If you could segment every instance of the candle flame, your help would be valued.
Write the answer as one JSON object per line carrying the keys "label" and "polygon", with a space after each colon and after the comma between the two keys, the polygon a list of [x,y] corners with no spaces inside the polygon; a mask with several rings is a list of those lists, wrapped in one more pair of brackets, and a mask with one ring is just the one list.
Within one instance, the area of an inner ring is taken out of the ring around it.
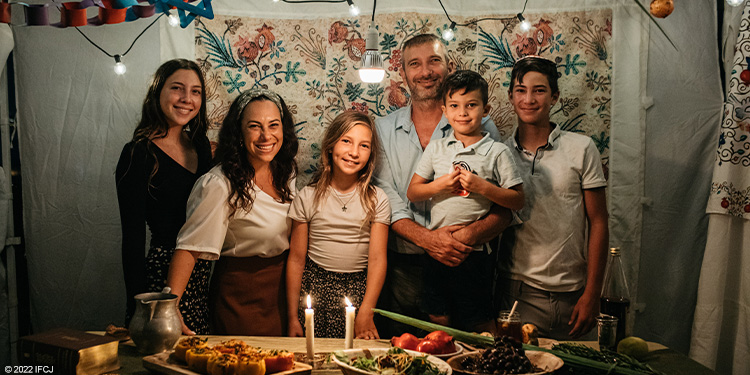
{"label": "candle flame", "polygon": [[311,309],[311,297],[308,293],[306,300],[307,304],[307,308],[310,309]]}
{"label": "candle flame", "polygon": [[345,296],[345,302],[347,305],[347,307],[352,307],[352,303],[351,302],[348,298],[348,297]]}

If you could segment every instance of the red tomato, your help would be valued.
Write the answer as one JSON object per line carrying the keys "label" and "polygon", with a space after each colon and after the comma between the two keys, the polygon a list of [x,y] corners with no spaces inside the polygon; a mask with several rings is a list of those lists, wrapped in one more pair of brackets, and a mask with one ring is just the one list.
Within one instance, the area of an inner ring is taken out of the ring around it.
{"label": "red tomato", "polygon": [[277,372],[291,370],[294,365],[294,354],[290,352],[283,352],[285,353],[280,353],[274,356],[265,357],[264,359],[266,368],[266,374],[269,374]]}
{"label": "red tomato", "polygon": [[405,333],[398,337],[394,336],[391,340],[391,344],[394,346],[409,350],[415,350],[420,341],[417,337],[409,333]]}
{"label": "red tomato", "polygon": [[453,337],[446,333],[446,332],[438,330],[439,331],[434,331],[429,334],[424,338],[432,341],[445,342],[452,341]]}
{"label": "red tomato", "polygon": [[419,344],[416,349],[417,351],[430,354],[439,354],[439,350],[440,348],[439,344],[431,340],[427,339],[423,339]]}
{"label": "red tomato", "polygon": [[451,353],[455,352],[455,345],[452,336],[443,331],[435,331],[428,334],[425,338],[425,340],[429,340],[435,342],[438,346],[438,350],[437,354]]}

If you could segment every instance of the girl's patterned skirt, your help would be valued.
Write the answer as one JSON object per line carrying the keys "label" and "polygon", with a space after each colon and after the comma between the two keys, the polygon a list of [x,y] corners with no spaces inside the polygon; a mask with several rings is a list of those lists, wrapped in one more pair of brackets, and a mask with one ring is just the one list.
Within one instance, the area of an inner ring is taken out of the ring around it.
{"label": "girl's patterned skirt", "polygon": [[300,301],[298,312],[298,317],[303,327],[305,322],[304,313],[306,306],[306,296],[311,294],[313,307],[315,311],[315,337],[344,338],[345,330],[345,305],[344,297],[348,297],[352,304],[357,307],[361,306],[366,287],[367,270],[349,273],[330,272],[313,262],[308,256],[302,278]]}
{"label": "girl's patterned skirt", "polygon": [[[198,259],[196,263],[184,292],[180,300],[179,308],[185,325],[199,335],[209,334],[208,295],[212,261]],[[151,247],[146,258],[146,279],[149,292],[161,292],[166,285],[169,268],[174,252],[174,248]]]}

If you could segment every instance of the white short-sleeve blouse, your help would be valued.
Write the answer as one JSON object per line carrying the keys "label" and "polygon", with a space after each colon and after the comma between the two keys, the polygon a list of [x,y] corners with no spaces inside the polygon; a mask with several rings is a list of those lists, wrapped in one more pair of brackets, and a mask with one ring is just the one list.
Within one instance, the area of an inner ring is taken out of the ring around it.
{"label": "white short-sleeve blouse", "polygon": [[[200,259],[216,260],[219,256],[240,257],[258,256],[266,258],[276,256],[289,249],[289,239],[291,228],[291,221],[287,216],[290,206],[289,202],[281,203],[257,187],[253,187],[254,200],[250,210],[239,209],[230,219],[231,209],[227,201],[231,190],[229,180],[218,165],[198,179],[192,190],[187,203],[187,219],[178,236],[176,249],[200,252]],[[293,178],[289,183],[293,193],[296,194],[295,182]]]}

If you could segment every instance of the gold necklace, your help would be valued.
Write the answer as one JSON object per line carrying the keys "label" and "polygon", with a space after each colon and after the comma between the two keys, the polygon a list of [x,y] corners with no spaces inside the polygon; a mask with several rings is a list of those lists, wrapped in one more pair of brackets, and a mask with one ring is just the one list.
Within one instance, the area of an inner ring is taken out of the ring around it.
{"label": "gold necklace", "polygon": [[332,192],[333,190],[334,196],[342,205],[341,210],[342,208],[342,212],[346,212],[347,208],[346,206],[353,198],[356,194],[352,193],[352,194],[346,202],[343,202],[343,201],[339,195],[335,188],[331,187]]}

